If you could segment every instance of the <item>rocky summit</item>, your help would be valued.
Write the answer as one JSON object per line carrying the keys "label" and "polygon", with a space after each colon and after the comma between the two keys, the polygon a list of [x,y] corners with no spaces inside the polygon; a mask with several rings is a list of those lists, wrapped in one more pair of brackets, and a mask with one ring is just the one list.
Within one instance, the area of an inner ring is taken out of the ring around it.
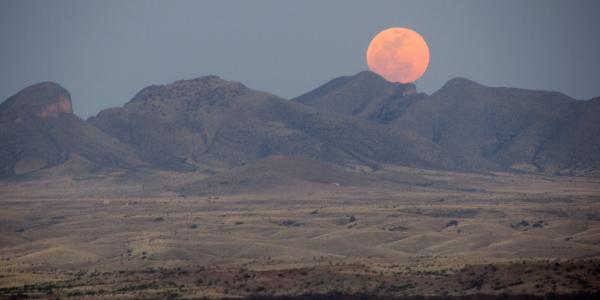
{"label": "rocky summit", "polygon": [[82,120],[73,113],[70,96],[66,89],[55,83],[46,82],[33,85],[24,89],[8,99],[0,105],[0,172],[0,176],[28,175],[57,166],[75,164],[74,169],[66,169],[72,171],[88,172],[95,168],[122,167],[131,167],[138,162],[134,155],[128,148],[90,124]]}
{"label": "rocky summit", "polygon": [[0,105],[0,117],[2,121],[6,121],[10,119],[15,120],[19,118],[28,118],[32,117],[45,118],[51,118],[59,116],[61,114],[73,114],[71,99],[69,92],[61,86],[53,82],[43,82],[27,87],[8,99]]}

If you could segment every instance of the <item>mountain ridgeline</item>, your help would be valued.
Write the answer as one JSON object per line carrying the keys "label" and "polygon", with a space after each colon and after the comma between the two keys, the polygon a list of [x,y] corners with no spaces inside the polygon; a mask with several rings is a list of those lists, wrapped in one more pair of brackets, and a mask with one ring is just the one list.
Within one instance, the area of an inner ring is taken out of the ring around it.
{"label": "mountain ridgeline", "polygon": [[286,165],[285,161],[310,160],[305,165],[320,162],[329,166],[347,167],[366,166],[374,170],[384,165],[396,165],[422,168],[467,171],[508,171],[598,176],[600,171],[600,98],[586,101],[574,100],[560,93],[509,88],[487,87],[463,78],[452,79],[432,95],[419,93],[413,84],[390,83],[374,73],[366,71],[355,75],[337,78],[312,91],[291,100],[248,88],[240,83],[227,81],[213,75],[144,88],[122,107],[106,109],[85,121],[73,114],[69,92],[57,84],[49,82],[40,83],[26,88],[0,104],[0,176],[6,178],[60,168],[69,172],[97,172],[110,169],[129,170],[207,171],[216,172],[276,158],[277,165]]}
{"label": "mountain ridgeline", "polygon": [[[339,78],[293,100],[340,114],[352,114],[371,121],[407,131],[422,137],[443,149],[452,165],[442,166],[470,170],[496,170],[575,174],[595,174],[600,167],[600,102],[598,98],[587,101],[579,101],[556,92],[536,91],[512,88],[487,87],[465,78],[454,78],[430,96],[414,92],[413,87],[390,83],[375,74],[363,72],[353,77],[345,78],[343,84],[334,84]],[[366,101],[368,109],[364,109],[364,97],[342,96],[349,101],[345,107],[337,105],[340,95],[360,95],[365,89],[361,84],[371,80],[370,86],[378,86],[371,101]],[[356,107],[351,111],[344,108],[350,106]]]}

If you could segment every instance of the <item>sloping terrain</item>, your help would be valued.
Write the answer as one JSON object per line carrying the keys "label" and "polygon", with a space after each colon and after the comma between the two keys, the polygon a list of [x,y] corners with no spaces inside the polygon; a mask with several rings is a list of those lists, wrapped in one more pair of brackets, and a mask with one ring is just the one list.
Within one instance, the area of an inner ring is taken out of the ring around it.
{"label": "sloping terrain", "polygon": [[390,120],[395,118],[403,106],[407,106],[426,95],[417,93],[416,88],[414,84],[408,84],[392,83],[387,81],[379,75],[369,71],[364,71],[352,76],[345,76],[336,78],[317,88],[292,100],[318,109],[324,111],[342,114],[357,116],[382,123],[386,123]]}
{"label": "sloping terrain", "polygon": [[364,187],[379,187],[384,188],[406,186],[426,186],[433,185],[432,181],[415,174],[403,172],[385,172],[371,169],[361,165],[342,166],[334,163],[320,161],[301,156],[288,156],[272,155],[244,165],[225,170],[212,176],[180,185],[175,185],[171,188],[186,195],[213,195],[236,194],[251,194],[310,188],[322,188],[322,185],[337,187],[343,186]]}
{"label": "sloping terrain", "polygon": [[[390,123],[394,126],[402,127],[428,137],[434,142],[444,148],[461,165],[470,169],[524,169],[534,171],[554,171],[551,164],[560,162],[539,161],[537,155],[548,139],[567,121],[578,102],[561,94],[552,92],[543,92],[504,88],[489,88],[465,79],[457,78],[451,80],[431,96],[416,103],[407,109],[403,116]],[[586,145],[589,141],[582,141],[578,142]]]}
{"label": "sloping terrain", "polygon": [[97,117],[88,119],[90,123],[124,143],[136,148],[139,154],[148,162],[163,168],[177,170],[191,170],[210,167],[217,168],[237,166],[271,155],[305,156],[313,159],[341,164],[356,164],[375,165],[379,163],[389,163],[424,166],[431,166],[433,161],[444,159],[442,153],[434,144],[415,136],[375,123],[356,118],[323,112],[262,92],[252,90],[238,83],[226,81],[213,75],[192,80],[178,81],[168,85],[154,86],[144,89],[122,108],[112,108],[100,112]]}
{"label": "sloping terrain", "polygon": [[130,148],[74,115],[72,109],[70,95],[65,89],[55,83],[48,82],[29,86],[0,104],[0,176],[7,176],[30,173],[36,171],[63,164],[72,159],[78,159],[80,171],[88,171],[92,168],[101,167],[131,167],[140,163],[135,154]]}
{"label": "sloping terrain", "polygon": [[587,101],[579,101],[570,107],[569,113],[564,122],[556,127],[539,146],[535,156],[535,162],[541,165],[550,165],[550,170],[554,169],[558,171],[565,170],[568,172],[597,175],[600,164],[600,97]]}
{"label": "sloping terrain", "polygon": [[[578,101],[556,92],[536,91],[511,88],[487,87],[463,78],[456,78],[449,81],[439,90],[430,96],[406,91],[406,86],[390,83],[375,75],[362,72],[354,76],[339,78],[293,100],[340,114],[353,115],[388,125],[424,138],[439,146],[457,167],[466,170],[511,170],[516,171],[597,175],[600,168],[599,126],[598,100]],[[341,105],[345,98],[349,104],[355,104],[351,110]],[[367,108],[355,113],[355,107]]]}

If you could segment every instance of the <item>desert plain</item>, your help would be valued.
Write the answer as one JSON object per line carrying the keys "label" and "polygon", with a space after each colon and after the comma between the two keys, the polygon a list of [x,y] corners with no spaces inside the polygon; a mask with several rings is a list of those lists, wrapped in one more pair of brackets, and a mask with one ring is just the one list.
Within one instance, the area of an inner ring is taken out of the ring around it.
{"label": "desert plain", "polygon": [[81,177],[40,175],[36,178],[16,179],[0,182],[0,297],[62,298],[69,299],[104,298],[127,299],[152,298],[242,298],[313,297],[349,299],[359,296],[384,299],[418,297],[518,297],[571,297],[594,298],[600,290],[600,178],[490,172],[468,173],[386,166],[375,170],[359,166],[345,169],[347,176],[334,176],[341,182],[328,182],[326,170],[302,170],[301,163],[296,169],[302,176],[286,176],[284,172],[265,178],[262,184],[245,185],[245,174],[253,169],[245,165],[228,173],[232,175],[202,189],[192,189],[204,174],[157,172],[133,176],[116,171]]}

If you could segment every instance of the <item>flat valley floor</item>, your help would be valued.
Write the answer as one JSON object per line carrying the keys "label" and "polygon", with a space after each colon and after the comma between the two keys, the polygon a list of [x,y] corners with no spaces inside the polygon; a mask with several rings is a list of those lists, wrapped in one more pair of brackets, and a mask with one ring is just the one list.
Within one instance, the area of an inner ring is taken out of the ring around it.
{"label": "flat valley floor", "polygon": [[[157,182],[186,181],[188,175],[159,174],[141,183],[115,180],[111,174],[89,178],[51,177],[28,180],[0,181],[0,298],[113,298],[118,299],[161,298],[226,298],[253,297],[260,299],[302,295],[306,298],[387,298],[471,296],[473,300],[491,295],[566,298],[597,299],[600,291],[600,178],[511,174],[506,173],[472,174],[390,168],[378,171],[403,179],[391,184],[346,185],[335,182],[300,181],[264,189],[240,191],[217,190],[213,193],[186,194],[158,186]],[[423,181],[411,182],[405,179],[418,177]]]}

